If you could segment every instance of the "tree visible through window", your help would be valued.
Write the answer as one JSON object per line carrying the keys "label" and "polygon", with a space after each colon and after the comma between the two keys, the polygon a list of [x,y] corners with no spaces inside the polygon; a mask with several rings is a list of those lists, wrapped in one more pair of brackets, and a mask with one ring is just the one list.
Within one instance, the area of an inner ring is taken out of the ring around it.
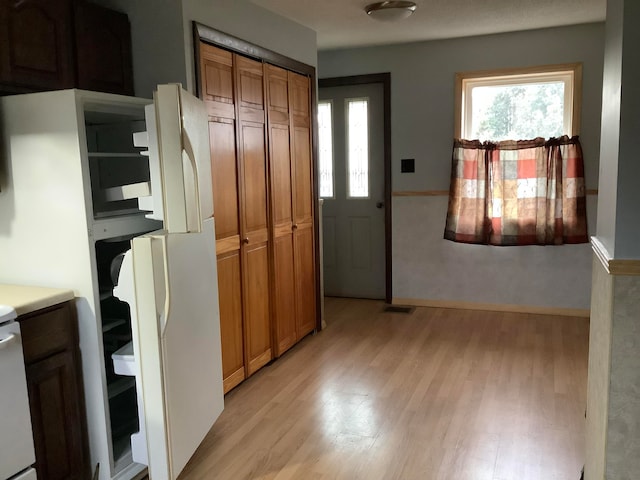
{"label": "tree visible through window", "polygon": [[564,65],[505,71],[462,73],[456,76],[457,101],[456,114],[456,137],[470,140],[478,139],[482,141],[528,140],[540,137],[546,138],[575,135],[579,130],[579,101],[581,68],[579,64]]}
{"label": "tree visible through window", "polygon": [[473,99],[472,124],[471,138],[485,140],[528,139],[539,137],[549,138],[562,136],[564,132],[564,82],[551,82],[545,83],[504,86],[489,86],[477,87],[472,90]]}

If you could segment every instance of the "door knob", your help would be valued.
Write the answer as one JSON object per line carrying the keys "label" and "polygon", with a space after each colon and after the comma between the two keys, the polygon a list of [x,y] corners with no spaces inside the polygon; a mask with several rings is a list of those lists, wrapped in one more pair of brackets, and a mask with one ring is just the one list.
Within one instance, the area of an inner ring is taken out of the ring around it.
{"label": "door knob", "polygon": [[298,225],[297,224],[293,224],[292,226],[292,230],[296,230],[298,227]]}
{"label": "door knob", "polygon": [[244,244],[248,244],[249,243],[249,239],[248,237],[244,237],[242,241],[243,241]]}
{"label": "door knob", "polygon": [[384,207],[384,203],[382,202],[377,202],[376,204],[376,208],[381,209]]}

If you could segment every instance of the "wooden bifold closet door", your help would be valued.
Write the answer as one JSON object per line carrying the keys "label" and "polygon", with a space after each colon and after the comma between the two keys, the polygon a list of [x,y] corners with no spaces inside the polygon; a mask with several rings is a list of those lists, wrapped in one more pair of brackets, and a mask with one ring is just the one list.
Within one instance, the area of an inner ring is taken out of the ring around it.
{"label": "wooden bifold closet door", "polygon": [[221,335],[222,343],[223,378],[224,391],[227,392],[246,378],[245,370],[240,237],[240,222],[238,186],[238,168],[236,154],[236,119],[234,97],[233,55],[229,52],[202,44],[201,49],[201,97],[205,102],[208,112],[214,207]]}
{"label": "wooden bifold closet door", "polygon": [[310,95],[308,78],[271,65],[266,65],[268,108],[271,202],[273,242],[273,280],[275,355],[279,356],[315,328],[316,317],[315,300],[315,268],[313,240],[313,193],[312,185]]}
{"label": "wooden bifold closet door", "polygon": [[200,42],[201,97],[208,107],[218,265],[224,386],[225,393],[292,346],[316,327],[316,303],[313,188],[309,78]]}
{"label": "wooden bifold closet door", "polygon": [[234,54],[234,63],[236,74],[236,104],[238,135],[238,151],[240,187],[241,250],[245,339],[245,353],[247,376],[252,374],[272,359],[271,341],[269,266],[268,203],[267,186],[267,155],[263,76],[263,64]]}

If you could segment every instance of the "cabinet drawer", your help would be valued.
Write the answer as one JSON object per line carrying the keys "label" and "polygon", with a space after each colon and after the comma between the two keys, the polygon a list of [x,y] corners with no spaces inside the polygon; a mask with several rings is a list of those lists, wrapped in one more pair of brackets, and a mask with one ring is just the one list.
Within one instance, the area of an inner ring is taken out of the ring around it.
{"label": "cabinet drawer", "polygon": [[46,310],[37,312],[31,315],[22,316],[18,318],[21,326],[25,364],[29,364],[53,354],[73,347],[76,342],[76,333],[73,321],[75,314],[70,303],[68,302]]}

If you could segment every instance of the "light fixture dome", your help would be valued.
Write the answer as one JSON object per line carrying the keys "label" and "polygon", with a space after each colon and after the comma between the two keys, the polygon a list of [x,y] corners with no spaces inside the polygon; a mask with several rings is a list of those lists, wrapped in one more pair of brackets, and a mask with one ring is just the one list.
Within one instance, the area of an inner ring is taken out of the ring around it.
{"label": "light fixture dome", "polygon": [[365,8],[365,12],[371,17],[383,21],[394,21],[403,19],[408,17],[416,10],[416,3],[409,1],[384,1],[367,5]]}

